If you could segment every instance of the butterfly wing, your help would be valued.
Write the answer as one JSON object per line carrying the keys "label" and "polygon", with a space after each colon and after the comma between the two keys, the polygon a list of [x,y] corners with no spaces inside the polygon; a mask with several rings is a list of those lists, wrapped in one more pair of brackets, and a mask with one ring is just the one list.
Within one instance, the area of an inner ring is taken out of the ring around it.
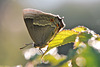
{"label": "butterfly wing", "polygon": [[[61,23],[60,25],[59,22],[60,24],[59,20],[55,19],[55,17],[57,18],[58,17],[53,15],[45,13],[44,12],[32,9],[25,9],[24,12],[24,20],[30,35],[35,44],[35,47],[39,47],[40,48],[44,47],[47,43],[49,41],[53,38],[58,31],[59,30],[60,30]],[[56,22],[51,22],[50,19],[52,18],[56,20],[54,21]],[[60,26],[57,25],[58,23],[59,25]]]}

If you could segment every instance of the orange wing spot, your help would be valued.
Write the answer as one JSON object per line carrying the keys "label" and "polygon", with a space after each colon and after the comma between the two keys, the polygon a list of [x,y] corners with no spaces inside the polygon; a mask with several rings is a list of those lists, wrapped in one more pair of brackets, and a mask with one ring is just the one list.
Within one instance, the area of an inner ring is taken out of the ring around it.
{"label": "orange wing spot", "polygon": [[55,22],[54,21],[53,17],[52,19],[50,19],[51,22]]}

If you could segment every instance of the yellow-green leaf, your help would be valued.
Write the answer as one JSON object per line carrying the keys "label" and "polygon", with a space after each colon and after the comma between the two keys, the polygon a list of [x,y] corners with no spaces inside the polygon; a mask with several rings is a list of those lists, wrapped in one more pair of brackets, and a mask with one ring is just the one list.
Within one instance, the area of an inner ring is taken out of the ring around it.
{"label": "yellow-green leaf", "polygon": [[79,26],[72,29],[73,30],[77,32],[83,32],[87,30],[87,28],[83,26]]}
{"label": "yellow-green leaf", "polygon": [[70,30],[64,30],[60,32],[59,32],[53,40],[48,44],[48,48],[50,49],[54,47],[55,47],[69,43],[74,42],[76,37],[78,33],[74,31]]}

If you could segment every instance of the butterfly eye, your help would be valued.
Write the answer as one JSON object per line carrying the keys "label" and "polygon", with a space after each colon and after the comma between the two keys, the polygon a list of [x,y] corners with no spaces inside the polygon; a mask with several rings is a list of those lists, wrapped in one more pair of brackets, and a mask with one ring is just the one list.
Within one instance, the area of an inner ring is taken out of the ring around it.
{"label": "butterfly eye", "polygon": [[52,19],[50,19],[51,22],[55,22],[54,21],[53,17]]}

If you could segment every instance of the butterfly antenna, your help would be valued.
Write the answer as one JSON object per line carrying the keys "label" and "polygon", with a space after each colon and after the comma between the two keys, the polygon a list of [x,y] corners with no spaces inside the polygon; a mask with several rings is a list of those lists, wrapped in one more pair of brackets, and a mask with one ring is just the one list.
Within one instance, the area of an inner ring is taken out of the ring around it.
{"label": "butterfly antenna", "polygon": [[24,44],[26,45],[20,48],[20,49],[24,49],[25,48],[29,45],[32,45],[34,43],[30,43],[28,44]]}

